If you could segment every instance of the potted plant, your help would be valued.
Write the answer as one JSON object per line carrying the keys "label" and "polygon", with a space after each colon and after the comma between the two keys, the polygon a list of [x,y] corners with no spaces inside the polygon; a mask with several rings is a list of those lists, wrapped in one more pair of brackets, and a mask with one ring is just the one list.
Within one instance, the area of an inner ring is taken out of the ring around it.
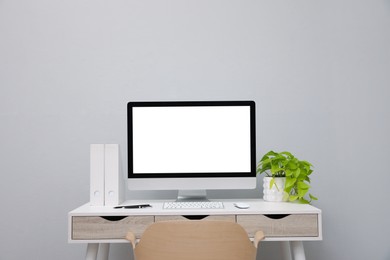
{"label": "potted plant", "polygon": [[[275,201],[274,195],[269,196],[270,193],[278,195],[276,199],[279,201],[297,201],[301,203],[309,203],[313,200],[317,200],[318,199],[308,192],[310,187],[310,175],[313,171],[312,164],[306,161],[300,160],[290,153],[286,151],[278,153],[279,152],[270,151],[264,155],[257,165],[257,173],[260,174],[265,173],[266,175],[264,182],[265,200],[270,200]],[[271,191],[267,191],[268,187]],[[270,192],[267,196],[266,192]],[[282,198],[280,198],[280,194],[282,194]]]}

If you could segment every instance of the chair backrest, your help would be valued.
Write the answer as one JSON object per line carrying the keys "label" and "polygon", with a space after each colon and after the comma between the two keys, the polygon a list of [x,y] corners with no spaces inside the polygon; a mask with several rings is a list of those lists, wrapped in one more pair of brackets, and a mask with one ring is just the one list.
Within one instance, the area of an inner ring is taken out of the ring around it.
{"label": "chair backrest", "polygon": [[157,222],[151,225],[146,229],[134,250],[135,260],[255,260],[257,250],[250,240],[246,231],[238,223],[223,221],[201,221],[194,220],[190,221],[175,221]]}

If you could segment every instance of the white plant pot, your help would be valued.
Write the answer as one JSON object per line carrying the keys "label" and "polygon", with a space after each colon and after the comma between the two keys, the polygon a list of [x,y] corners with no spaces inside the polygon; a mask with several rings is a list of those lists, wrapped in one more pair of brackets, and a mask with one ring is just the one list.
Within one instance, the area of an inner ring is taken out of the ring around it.
{"label": "white plant pot", "polygon": [[274,183],[272,187],[270,189],[270,185],[272,178],[273,177],[264,177],[263,180],[263,199],[266,201],[276,202],[280,202],[284,201],[284,190],[286,178],[284,177],[278,177],[274,178]]}

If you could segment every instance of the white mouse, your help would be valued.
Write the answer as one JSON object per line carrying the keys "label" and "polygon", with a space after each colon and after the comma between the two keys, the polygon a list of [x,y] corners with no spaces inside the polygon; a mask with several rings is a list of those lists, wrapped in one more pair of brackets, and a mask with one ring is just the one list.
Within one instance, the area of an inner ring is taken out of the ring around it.
{"label": "white mouse", "polygon": [[250,207],[250,205],[246,203],[242,202],[236,202],[238,203],[234,203],[235,207],[242,209],[246,209]]}

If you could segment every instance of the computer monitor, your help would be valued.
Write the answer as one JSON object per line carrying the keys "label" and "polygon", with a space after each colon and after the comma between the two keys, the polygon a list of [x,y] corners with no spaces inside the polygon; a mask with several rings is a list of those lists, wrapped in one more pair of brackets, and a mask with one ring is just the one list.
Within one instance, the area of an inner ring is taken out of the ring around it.
{"label": "computer monitor", "polygon": [[178,190],[180,199],[188,196],[205,197],[205,190],[212,189],[253,189],[256,185],[255,101],[171,101],[169,102],[129,102],[127,107],[128,117],[128,190]]}

